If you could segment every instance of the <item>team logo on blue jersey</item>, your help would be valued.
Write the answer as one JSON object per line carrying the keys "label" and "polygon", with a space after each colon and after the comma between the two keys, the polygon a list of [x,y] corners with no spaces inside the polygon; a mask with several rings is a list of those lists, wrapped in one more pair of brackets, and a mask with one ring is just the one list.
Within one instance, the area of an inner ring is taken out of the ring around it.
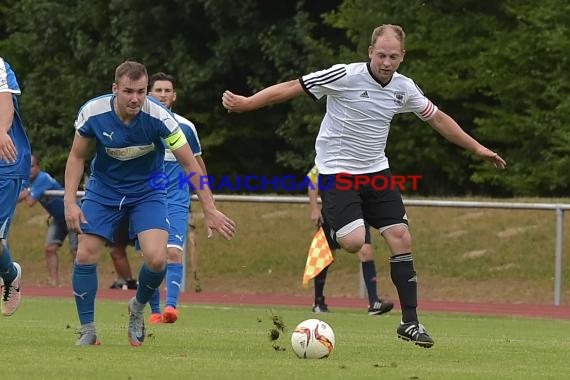
{"label": "team logo on blue jersey", "polygon": [[108,155],[118,160],[125,161],[135,159],[154,151],[156,146],[152,143],[148,145],[138,146],[134,146],[119,148],[110,148],[106,147],[105,150]]}

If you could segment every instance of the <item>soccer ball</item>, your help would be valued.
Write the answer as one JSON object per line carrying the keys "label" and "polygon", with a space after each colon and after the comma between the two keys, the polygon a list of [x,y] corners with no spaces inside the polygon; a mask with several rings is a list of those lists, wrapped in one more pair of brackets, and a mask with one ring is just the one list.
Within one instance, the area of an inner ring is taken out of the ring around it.
{"label": "soccer ball", "polygon": [[331,327],[326,322],[316,319],[309,319],[298,324],[292,333],[291,340],[292,349],[299,358],[312,359],[319,359],[328,357],[332,352],[335,346],[335,335]]}

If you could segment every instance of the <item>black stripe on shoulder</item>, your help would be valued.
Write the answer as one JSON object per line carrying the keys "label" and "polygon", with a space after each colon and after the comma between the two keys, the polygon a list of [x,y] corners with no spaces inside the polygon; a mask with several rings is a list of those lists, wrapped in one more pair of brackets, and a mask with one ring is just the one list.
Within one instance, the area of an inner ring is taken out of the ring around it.
{"label": "black stripe on shoulder", "polygon": [[335,81],[345,76],[346,76],[346,68],[343,66],[314,77],[308,79],[305,83],[308,89],[316,85],[324,85]]}
{"label": "black stripe on shoulder", "polygon": [[311,93],[305,84],[302,78],[299,78],[299,81],[304,91],[315,101],[317,101],[318,100],[315,95]]}

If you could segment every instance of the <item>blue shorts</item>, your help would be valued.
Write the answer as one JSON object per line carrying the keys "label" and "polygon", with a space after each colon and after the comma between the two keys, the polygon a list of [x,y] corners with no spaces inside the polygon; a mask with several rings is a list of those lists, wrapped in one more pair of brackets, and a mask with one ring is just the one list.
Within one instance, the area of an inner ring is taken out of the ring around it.
{"label": "blue shorts", "polygon": [[178,248],[182,251],[186,241],[188,226],[188,221],[189,215],[188,208],[178,205],[174,205],[170,204],[168,207],[168,220],[170,225],[168,242],[167,247],[171,247]]}
{"label": "blue shorts", "polygon": [[126,246],[130,245],[134,246],[134,240],[129,238],[129,217],[124,217],[120,222],[114,233],[114,242],[107,242],[105,246],[116,246],[114,245],[122,246]]}
{"label": "blue shorts", "polygon": [[23,180],[22,179],[0,178],[0,239],[6,239],[8,234],[9,229],[16,207]]}
{"label": "blue shorts", "polygon": [[88,223],[81,224],[81,229],[86,233],[100,236],[114,244],[114,233],[121,221],[122,217],[128,216],[130,228],[129,231],[129,238],[134,239],[140,232],[152,229],[161,229],[169,232],[169,227],[167,219],[167,210],[166,197],[162,194],[156,194],[119,206],[108,206],[90,199],[85,199],[82,204],[82,210]]}

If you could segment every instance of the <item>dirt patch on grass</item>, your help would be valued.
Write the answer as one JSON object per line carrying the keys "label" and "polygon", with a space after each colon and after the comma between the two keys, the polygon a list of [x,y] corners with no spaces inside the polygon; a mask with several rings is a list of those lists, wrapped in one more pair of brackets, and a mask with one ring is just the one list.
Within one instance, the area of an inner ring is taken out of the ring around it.
{"label": "dirt patch on grass", "polygon": [[482,249],[484,250],[475,250],[466,252],[462,255],[464,258],[471,259],[478,258],[483,256],[488,253],[486,249]]}
{"label": "dirt patch on grass", "polygon": [[524,227],[516,227],[508,228],[504,230],[497,233],[497,236],[502,239],[504,239],[520,235],[525,233],[537,227],[535,226],[526,226]]}

